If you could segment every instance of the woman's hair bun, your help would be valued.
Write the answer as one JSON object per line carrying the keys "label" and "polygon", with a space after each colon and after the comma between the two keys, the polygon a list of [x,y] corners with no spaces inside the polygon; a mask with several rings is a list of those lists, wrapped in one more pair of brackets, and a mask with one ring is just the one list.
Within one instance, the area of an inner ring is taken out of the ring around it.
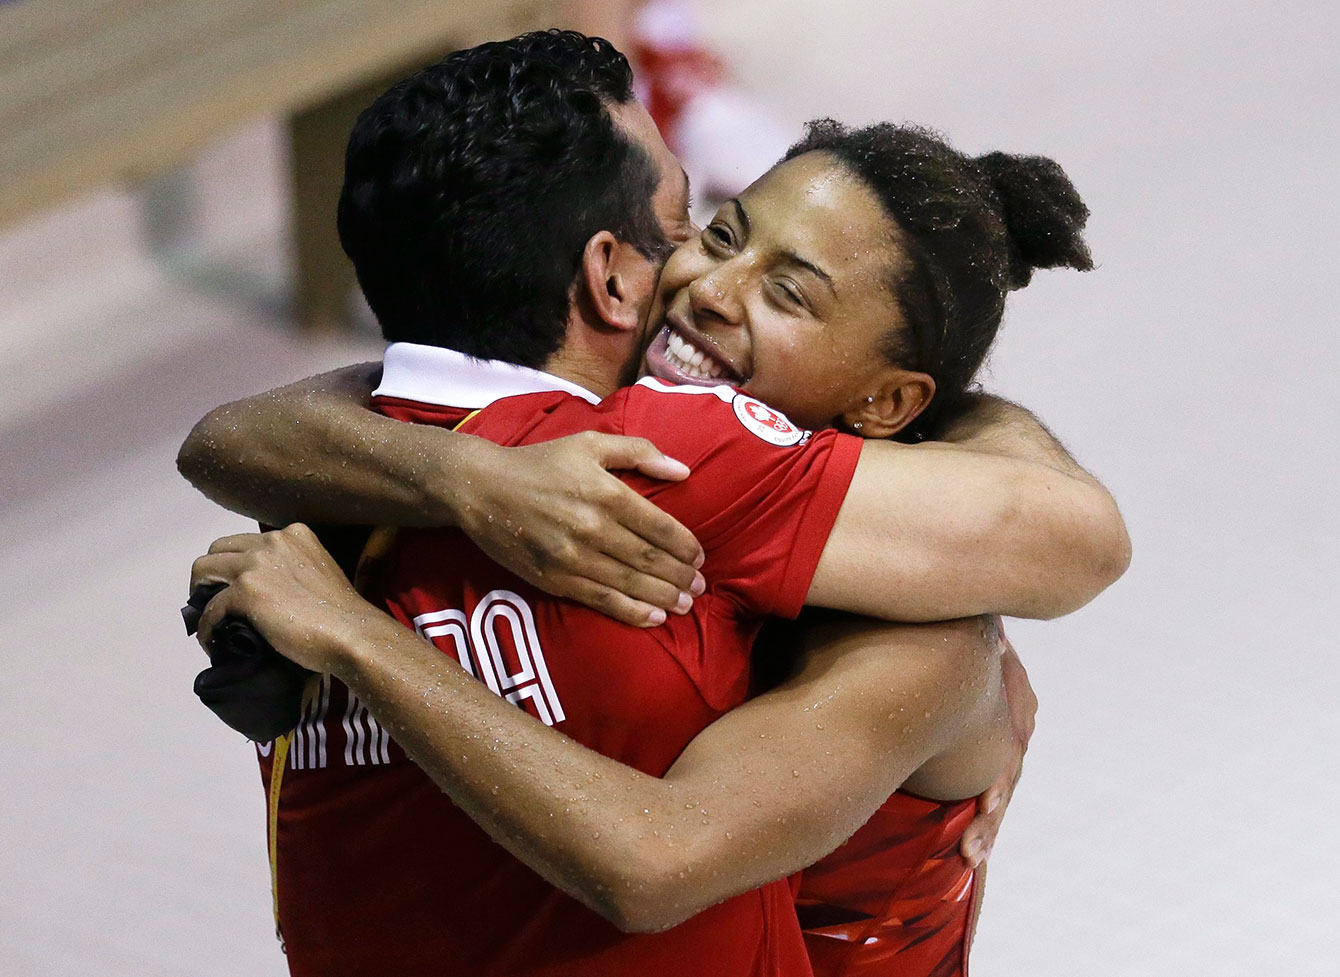
{"label": "woman's hair bun", "polygon": [[1021,156],[992,152],[975,160],[1000,201],[1003,220],[1010,239],[1010,287],[1017,289],[1027,285],[1035,268],[1071,267],[1080,270],[1092,270],[1093,261],[1082,234],[1089,212],[1064,170],[1055,161],[1045,157]]}

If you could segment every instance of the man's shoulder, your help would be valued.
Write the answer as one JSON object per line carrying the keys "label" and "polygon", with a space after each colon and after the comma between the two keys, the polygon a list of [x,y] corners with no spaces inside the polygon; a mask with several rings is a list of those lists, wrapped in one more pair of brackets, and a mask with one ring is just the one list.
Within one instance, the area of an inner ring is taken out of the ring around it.
{"label": "man's shoulder", "polygon": [[802,449],[829,439],[848,437],[832,431],[813,432],[800,427],[780,412],[747,393],[727,385],[704,386],[675,384],[648,376],[595,404],[562,392],[550,392],[514,396],[493,403],[469,421],[463,429],[509,445],[548,440],[585,430],[647,438],[667,453],[687,463],[710,456],[753,457],[761,464],[790,449]]}
{"label": "man's shoulder", "polygon": [[746,448],[786,448],[808,444],[814,434],[793,423],[784,414],[737,388],[727,385],[704,386],[676,384],[649,377],[615,395],[624,398],[625,433],[652,438],[659,431],[692,439],[697,444],[736,444]]}

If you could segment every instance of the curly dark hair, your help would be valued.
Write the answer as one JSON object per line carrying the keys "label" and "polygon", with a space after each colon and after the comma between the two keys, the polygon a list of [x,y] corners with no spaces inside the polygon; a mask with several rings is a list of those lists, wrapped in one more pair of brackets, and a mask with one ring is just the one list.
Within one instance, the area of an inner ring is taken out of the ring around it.
{"label": "curly dark hair", "polygon": [[1001,322],[1007,292],[1028,285],[1034,268],[1068,267],[1088,271],[1094,266],[1082,234],[1089,212],[1061,167],[1049,158],[992,153],[975,158],[964,156],[927,128],[885,123],[852,130],[829,118],[810,122],[805,137],[788,151],[786,159],[817,151],[831,154],[876,195],[896,227],[897,244],[903,257],[889,282],[904,326],[890,331],[884,351],[891,363],[931,375],[937,386],[930,406],[897,437],[918,441],[934,434],[942,421],[952,416],[994,341]]}
{"label": "curly dark hair", "polygon": [[471,355],[539,368],[561,344],[568,315],[569,292],[587,239],[603,228],[651,257],[661,255],[668,246],[651,204],[660,178],[649,155],[615,126],[606,106],[633,100],[631,69],[625,57],[606,40],[553,29],[459,51],[393,86],[359,116],[349,140],[338,218],[339,237],[386,339],[448,347]]}

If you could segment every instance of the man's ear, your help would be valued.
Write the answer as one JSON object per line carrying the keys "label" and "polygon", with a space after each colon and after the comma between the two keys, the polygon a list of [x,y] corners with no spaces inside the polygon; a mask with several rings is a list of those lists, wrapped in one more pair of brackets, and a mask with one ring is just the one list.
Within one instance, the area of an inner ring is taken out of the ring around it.
{"label": "man's ear", "polygon": [[592,310],[597,321],[608,328],[620,330],[637,329],[641,327],[647,304],[655,288],[656,270],[651,261],[634,246],[619,240],[609,231],[601,230],[588,240],[583,250],[580,281],[586,294],[582,297]]}
{"label": "man's ear", "polygon": [[840,419],[845,427],[863,436],[873,438],[888,438],[911,423],[929,404],[935,392],[935,381],[928,374],[896,368],[883,377],[877,389],[843,413]]}

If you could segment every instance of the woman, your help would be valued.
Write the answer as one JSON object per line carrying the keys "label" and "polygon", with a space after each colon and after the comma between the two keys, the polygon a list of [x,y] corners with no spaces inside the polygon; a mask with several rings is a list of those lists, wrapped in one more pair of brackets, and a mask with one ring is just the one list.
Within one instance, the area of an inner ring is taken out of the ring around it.
{"label": "woman", "polygon": [[[698,736],[664,778],[646,777],[533,725],[507,734],[511,747],[555,756],[582,786],[580,799],[543,783],[510,779],[500,794],[465,801],[501,842],[564,889],[634,929],[664,929],[722,899],[813,863],[879,809],[876,819],[832,860],[818,867],[802,899],[811,916],[819,972],[962,973],[971,914],[972,868],[954,855],[974,797],[989,785],[1001,766],[1010,730],[998,657],[983,653],[975,622],[939,626],[939,646],[888,624],[840,618],[814,622],[805,634],[799,672],[771,693],[732,711]],[[1033,267],[1090,265],[1079,234],[1086,212],[1055,163],[994,155],[971,161],[920,130],[883,126],[850,132],[826,121],[668,262],[657,299],[666,323],[646,357],[657,375],[706,385],[725,377],[808,426],[838,424],[869,437],[948,435],[990,451],[979,430],[982,405],[955,416],[997,329],[1006,291],[1026,283]],[[250,580],[282,613],[248,613],[282,652],[295,654],[290,609],[302,608],[302,628],[320,627],[313,597],[345,614],[372,615],[337,574],[317,573],[320,548],[300,540],[292,550],[268,552]],[[916,857],[899,860],[900,879],[880,874],[871,893],[870,870],[898,836],[915,839]],[[827,702],[805,702],[813,678],[843,669],[846,680]],[[1038,450],[1068,474],[1084,477],[1050,442]],[[937,909],[911,921],[893,908],[906,899]],[[437,760],[449,765],[462,744],[452,739]],[[840,760],[850,752],[861,753],[851,772]],[[564,814],[565,831],[553,834],[555,814]],[[828,810],[816,810],[815,795],[832,799]],[[419,641],[400,629],[389,642]],[[485,746],[471,768],[492,762]],[[415,758],[434,775],[434,759]],[[743,748],[721,751],[722,738]],[[934,959],[911,957],[932,948]]]}

